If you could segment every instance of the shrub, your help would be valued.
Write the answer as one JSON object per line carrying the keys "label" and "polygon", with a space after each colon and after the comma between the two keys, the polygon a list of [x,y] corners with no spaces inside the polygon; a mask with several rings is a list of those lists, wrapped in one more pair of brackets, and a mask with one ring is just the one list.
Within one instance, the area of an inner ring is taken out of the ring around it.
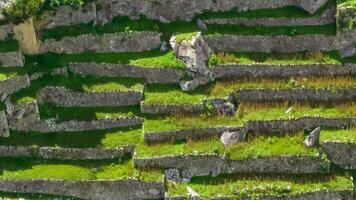
{"label": "shrub", "polygon": [[43,0],[15,0],[9,6],[5,7],[3,11],[3,16],[4,14],[5,18],[11,21],[16,24],[18,24],[29,18],[33,16],[39,12],[42,6],[43,2]]}

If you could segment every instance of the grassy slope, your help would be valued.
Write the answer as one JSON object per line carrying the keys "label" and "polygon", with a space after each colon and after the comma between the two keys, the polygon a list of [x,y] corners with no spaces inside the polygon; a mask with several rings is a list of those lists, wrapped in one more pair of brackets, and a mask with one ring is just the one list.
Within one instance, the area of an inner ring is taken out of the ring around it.
{"label": "grassy slope", "polygon": [[143,157],[149,157],[169,155],[175,155],[210,154],[226,155],[230,160],[241,160],[249,158],[278,156],[285,155],[299,155],[318,156],[318,150],[314,148],[306,148],[303,144],[304,136],[302,133],[281,137],[266,137],[262,136],[254,139],[225,148],[218,138],[209,140],[193,141],[171,144],[160,144],[148,146],[149,145],[138,145],[136,157],[142,158]]}
{"label": "grassy slope", "polygon": [[356,129],[354,128],[350,128],[352,129],[344,130],[324,130],[321,132],[320,139],[321,142],[331,141],[335,141],[349,143],[356,143]]}
{"label": "grassy slope", "polygon": [[334,90],[342,88],[356,88],[356,79],[349,77],[298,77],[297,78],[283,79],[255,79],[223,80],[219,80],[209,85],[199,87],[199,88],[191,92],[185,92],[177,85],[168,85],[156,84],[147,86],[144,93],[145,99],[145,104],[189,104],[200,103],[205,98],[225,97],[236,91],[244,89],[262,89],[266,88],[271,89],[290,89],[301,88],[324,89],[329,89]]}
{"label": "grassy slope", "polygon": [[43,179],[66,180],[78,181],[79,180],[123,180],[133,178],[138,178],[147,181],[162,181],[162,174],[153,171],[149,173],[145,172],[140,173],[138,170],[134,169],[132,160],[114,161],[45,161],[20,158],[22,159],[3,159],[0,161],[0,165],[2,169],[2,174],[0,175],[0,179],[11,180],[18,180]]}
{"label": "grassy slope", "polygon": [[349,178],[342,176],[338,176],[322,181],[318,180],[308,181],[300,181],[300,177],[295,177],[294,179],[272,178],[262,178],[257,177],[253,178],[236,178],[232,176],[228,177],[220,176],[216,178],[205,178],[205,177],[193,179],[190,183],[168,184],[168,192],[170,196],[181,195],[187,195],[187,186],[191,187],[203,197],[207,198],[219,195],[224,195],[233,196],[237,198],[243,196],[250,195],[256,197],[263,195],[271,195],[275,196],[286,195],[295,195],[323,190],[337,191],[342,190],[352,190],[353,188],[352,182]]}

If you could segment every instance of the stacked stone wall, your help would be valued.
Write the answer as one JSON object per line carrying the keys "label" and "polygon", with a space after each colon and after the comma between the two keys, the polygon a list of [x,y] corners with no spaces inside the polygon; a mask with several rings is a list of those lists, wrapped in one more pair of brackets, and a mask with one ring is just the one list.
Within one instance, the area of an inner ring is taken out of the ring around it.
{"label": "stacked stone wall", "polygon": [[14,77],[1,81],[0,82],[0,94],[4,93],[9,94],[15,93],[15,92],[19,91],[19,90],[30,86],[30,81],[28,75],[26,74],[27,75],[23,75]]}
{"label": "stacked stone wall", "polygon": [[9,35],[13,34],[13,30],[12,27],[13,29],[12,25],[8,24],[4,25],[0,25],[0,41],[5,40],[7,38],[8,38]]}
{"label": "stacked stone wall", "polygon": [[131,91],[123,92],[125,91],[113,92],[76,92],[66,88],[62,87],[46,87],[42,89],[37,93],[37,101],[41,104],[46,102],[50,102],[57,106],[72,107],[85,107],[108,106],[120,106],[139,105],[143,97],[142,92],[137,91]]}
{"label": "stacked stone wall", "polygon": [[101,35],[89,34],[81,35],[74,37],[65,37],[60,40],[50,39],[41,42],[40,49],[41,53],[51,52],[56,53],[64,53],[71,54],[87,52],[87,51],[101,53],[113,52],[117,53],[126,52],[139,52],[154,49],[159,47],[161,43],[160,37],[161,33],[151,32],[134,32],[130,33],[125,33],[105,34]]}
{"label": "stacked stone wall", "polygon": [[19,157],[35,157],[44,159],[67,160],[94,160],[117,159],[132,155],[133,153],[133,146],[128,146],[120,148],[111,149],[93,148],[70,148],[48,147],[22,146],[0,146],[0,157],[12,157],[16,158]]}
{"label": "stacked stone wall", "polygon": [[180,79],[184,76],[185,72],[181,69],[167,68],[154,68],[133,66],[121,64],[110,64],[88,63],[70,63],[68,69],[72,72],[81,75],[90,75],[110,77],[119,76],[123,77],[140,78],[145,78],[148,83],[179,83]]}
{"label": "stacked stone wall", "polygon": [[322,142],[322,147],[328,156],[328,157],[332,162],[341,167],[345,169],[349,169],[354,170],[356,169],[356,144],[351,142],[349,143],[348,143],[328,141],[323,143]]}
{"label": "stacked stone wall", "polygon": [[24,65],[24,57],[21,51],[19,49],[18,51],[6,52],[0,52],[0,66],[5,67],[23,67]]}
{"label": "stacked stone wall", "polygon": [[0,190],[6,192],[29,193],[51,194],[52,195],[69,196],[77,198],[97,200],[110,199],[125,199],[129,200],[146,199],[163,199],[165,190],[164,183],[162,182],[148,182],[132,179],[126,180],[111,180],[103,181],[105,180],[91,181],[79,181],[49,180],[0,180]]}

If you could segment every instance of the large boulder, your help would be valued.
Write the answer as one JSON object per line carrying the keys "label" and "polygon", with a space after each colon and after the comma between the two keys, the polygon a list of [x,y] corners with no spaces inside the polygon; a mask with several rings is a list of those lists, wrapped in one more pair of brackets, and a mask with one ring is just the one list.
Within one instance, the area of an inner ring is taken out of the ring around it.
{"label": "large boulder", "polygon": [[212,103],[214,107],[214,109],[218,114],[227,116],[231,116],[235,115],[236,111],[236,108],[234,104],[228,101],[222,100],[213,100]]}
{"label": "large boulder", "polygon": [[0,137],[8,137],[10,136],[9,131],[7,119],[6,115],[4,111],[0,111]]}
{"label": "large boulder", "polygon": [[202,37],[201,32],[198,32],[190,38],[183,39],[182,41],[177,41],[177,36],[173,36],[170,40],[170,44],[174,51],[177,58],[186,64],[188,70],[197,73],[202,76],[207,77],[212,77],[212,72],[208,68],[207,62],[212,52],[211,48],[208,45]]}
{"label": "large boulder", "polygon": [[243,130],[237,130],[235,131],[228,131],[224,132],[220,138],[220,140],[224,145],[226,147],[245,141],[246,136],[246,132]]}

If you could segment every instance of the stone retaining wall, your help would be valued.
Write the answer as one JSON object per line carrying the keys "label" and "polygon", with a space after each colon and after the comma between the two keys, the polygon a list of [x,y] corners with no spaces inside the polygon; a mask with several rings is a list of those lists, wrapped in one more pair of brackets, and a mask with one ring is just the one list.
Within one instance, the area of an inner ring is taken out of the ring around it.
{"label": "stone retaining wall", "polygon": [[91,2],[76,10],[71,7],[72,6],[65,5],[60,7],[55,11],[45,11],[41,16],[37,17],[35,21],[35,25],[37,29],[48,29],[60,26],[67,26],[77,24],[86,24],[95,21],[96,15],[96,7],[94,2]]}
{"label": "stone retaining wall", "polygon": [[83,75],[91,75],[105,77],[113,77],[118,76],[122,77],[139,78],[145,78],[148,83],[179,83],[180,79],[184,76],[185,72],[181,69],[167,68],[153,68],[133,66],[122,64],[110,64],[88,63],[70,63],[68,69],[72,72],[76,74]]}
{"label": "stone retaining wall", "polygon": [[144,100],[141,103],[141,112],[145,114],[183,114],[181,113],[188,114],[192,114],[192,113],[196,114],[203,113],[204,111],[204,105],[203,103],[191,104],[185,104],[187,105],[181,104],[146,104]]}
{"label": "stone retaining wall", "polygon": [[6,116],[5,111],[0,111],[0,137],[9,137],[9,133],[8,124]]}
{"label": "stone retaining wall", "polygon": [[15,92],[19,91],[19,90],[30,86],[30,82],[29,77],[27,74],[25,75],[13,77],[2,81],[0,81],[0,94],[4,93],[9,94],[15,93]]}
{"label": "stone retaining wall", "polygon": [[230,24],[252,26],[262,25],[263,26],[310,26],[325,25],[335,23],[336,21],[335,14],[336,16],[336,11],[335,7],[326,10],[321,16],[317,16],[302,18],[289,18],[285,17],[277,18],[245,18],[241,17],[229,18],[215,18],[204,20],[205,23],[210,24]]}
{"label": "stone retaining wall", "polygon": [[267,0],[263,1],[257,0],[218,0],[214,1],[208,0],[193,1],[189,0],[166,0],[152,1],[130,0],[99,0],[98,3],[101,9],[97,11],[97,21],[104,23],[116,16],[128,16],[132,18],[137,18],[141,15],[144,15],[151,19],[159,19],[165,22],[174,21],[178,19],[186,21],[190,21],[195,15],[203,13],[203,11],[211,11],[215,12],[224,11],[229,11],[233,9],[237,9],[241,11],[263,9],[281,8],[287,6],[294,6],[302,8],[311,13],[313,13],[319,8],[326,4],[327,0],[319,0],[315,1],[307,0]]}
{"label": "stone retaining wall", "polygon": [[321,145],[323,149],[326,153],[331,161],[337,165],[345,169],[350,169],[355,170],[356,168],[356,144],[354,143],[350,143],[336,142],[329,141],[322,143],[322,145]]}
{"label": "stone retaining wall", "polygon": [[13,33],[12,25],[8,24],[4,25],[0,25],[0,41],[3,40],[5,40],[10,34],[14,34]]}
{"label": "stone retaining wall", "polygon": [[120,148],[109,149],[97,148],[69,148],[47,147],[23,146],[0,146],[0,157],[11,157],[15,158],[22,157],[33,157],[45,159],[68,160],[97,160],[116,159],[121,158],[132,155],[134,149],[132,146],[128,146]]}
{"label": "stone retaining wall", "polygon": [[196,128],[181,130],[162,131],[154,132],[145,132],[144,136],[145,142],[149,144],[160,143],[183,140],[187,140],[188,138],[196,140],[207,138],[220,137],[220,135],[224,132],[230,130],[228,131],[240,130],[244,128],[242,127],[213,127],[211,128]]}
{"label": "stone retaining wall", "polygon": [[157,48],[160,46],[161,42],[160,38],[161,34],[154,32],[133,32],[131,33],[124,33],[106,34],[100,35],[90,34],[80,35],[76,37],[65,37],[58,41],[54,39],[50,39],[42,42],[40,46],[40,52],[43,53],[49,52],[73,54],[87,52],[87,51],[101,53],[113,52],[117,53],[126,52],[138,52],[145,51]]}
{"label": "stone retaining wall", "polygon": [[269,53],[273,52],[282,53],[289,53],[303,51],[328,51],[337,50],[343,47],[336,44],[338,39],[334,36],[318,35],[305,35],[287,36],[283,35],[275,36],[268,36],[246,35],[209,35],[204,37],[205,40],[214,51],[221,52],[262,52]]}
{"label": "stone retaining wall", "polygon": [[218,155],[179,155],[175,156],[156,157],[142,158],[134,158],[135,167],[139,169],[178,169],[183,179],[189,180],[193,177],[198,176],[216,176],[220,174],[243,173],[266,173],[289,174],[304,174],[325,173],[329,173],[330,169],[330,162],[317,157],[299,156],[285,156],[271,157],[251,158],[247,158],[243,160],[229,160]]}
{"label": "stone retaining wall", "polygon": [[5,67],[23,67],[24,65],[24,59],[23,55],[21,51],[14,51],[12,52],[0,52],[0,66]]}
{"label": "stone retaining wall", "polygon": [[126,118],[126,117],[110,119],[103,119],[88,121],[80,121],[74,120],[62,122],[57,123],[54,119],[44,120],[40,120],[37,115],[30,115],[26,117],[19,120],[12,118],[8,119],[9,129],[14,130],[28,132],[32,131],[35,132],[47,133],[54,132],[77,132],[95,130],[102,130],[122,127],[126,127],[137,126],[142,125],[143,121],[139,118]]}
{"label": "stone retaining wall", "polygon": [[0,191],[6,192],[27,193],[47,194],[65,196],[69,196],[84,199],[98,200],[109,199],[125,199],[129,200],[148,199],[163,199],[165,190],[164,183],[162,182],[148,182],[133,179],[121,180],[75,181],[49,180],[0,180]]}
{"label": "stone retaining wall", "polygon": [[145,132],[144,136],[145,142],[150,143],[159,143],[190,139],[196,140],[204,138],[220,137],[222,133],[228,130],[233,131],[237,130],[244,131],[249,134],[253,134],[260,135],[276,133],[280,134],[287,133],[292,133],[301,131],[305,129],[309,130],[316,127],[333,128],[341,128],[348,127],[356,125],[356,118],[334,118],[312,117],[300,117],[302,118],[294,119],[266,120],[267,121],[249,121],[241,127],[215,127],[199,128],[195,128],[180,130],[161,131],[153,132]]}
{"label": "stone retaining wall", "polygon": [[338,90],[320,89],[317,90],[313,89],[245,89],[237,91],[233,94],[236,99],[240,102],[254,102],[258,103],[275,102],[300,102],[323,103],[333,103],[352,102],[356,100],[356,89],[350,88],[352,89],[336,89]]}
{"label": "stone retaining wall", "polygon": [[228,65],[219,65],[214,68],[214,73],[216,78],[282,78],[297,77],[314,76],[318,77],[327,76],[356,76],[356,64],[347,64],[343,65],[335,64],[337,65],[327,64],[309,64],[301,65],[297,64],[287,65],[280,65],[252,64],[248,65],[242,64],[230,64]]}
{"label": "stone retaining wall", "polygon": [[70,107],[88,107],[111,106],[120,106],[139,105],[143,97],[142,92],[135,91],[115,92],[85,92],[81,93],[70,90],[63,87],[46,87],[42,89],[37,93],[37,100],[40,105],[46,102],[50,102],[57,106]]}

